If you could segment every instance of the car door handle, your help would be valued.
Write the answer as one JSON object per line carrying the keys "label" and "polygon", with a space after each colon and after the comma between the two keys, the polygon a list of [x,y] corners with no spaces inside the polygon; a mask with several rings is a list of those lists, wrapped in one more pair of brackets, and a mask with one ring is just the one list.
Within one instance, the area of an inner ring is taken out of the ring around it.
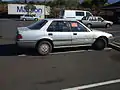
{"label": "car door handle", "polygon": [[54,35],[52,33],[48,33],[49,37],[50,36]]}
{"label": "car door handle", "polygon": [[77,35],[77,33],[73,33],[73,35]]}

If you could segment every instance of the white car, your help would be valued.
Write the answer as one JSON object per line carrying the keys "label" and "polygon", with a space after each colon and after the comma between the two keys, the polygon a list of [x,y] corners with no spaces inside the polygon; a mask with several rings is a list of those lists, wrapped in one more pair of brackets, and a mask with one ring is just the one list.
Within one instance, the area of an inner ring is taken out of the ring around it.
{"label": "white car", "polygon": [[22,16],[20,16],[20,20],[25,20],[23,21],[32,20],[39,20],[39,16],[31,15],[26,14]]}
{"label": "white car", "polygon": [[113,24],[113,22],[111,21],[104,20],[102,17],[98,16],[91,16],[93,17],[89,16],[91,17],[83,17],[81,21],[83,22],[81,23],[83,23],[90,28],[93,27],[104,27],[108,28],[112,26]]}
{"label": "white car", "polygon": [[64,10],[60,12],[62,13],[61,14],[60,17],[66,19],[66,18],[71,19],[81,20],[84,16],[93,16],[92,13],[88,12],[90,11],[77,10]]}
{"label": "white car", "polygon": [[27,27],[18,27],[16,39],[16,44],[21,47],[31,47],[37,49],[38,53],[42,55],[46,55],[50,53],[51,52],[53,48],[73,47],[86,46],[91,46],[95,48],[93,49],[101,50],[105,48],[109,44],[110,44],[113,39],[113,35],[105,32],[94,30],[92,30],[87,27],[83,24],[78,21],[74,20],[62,19],[43,19]]}

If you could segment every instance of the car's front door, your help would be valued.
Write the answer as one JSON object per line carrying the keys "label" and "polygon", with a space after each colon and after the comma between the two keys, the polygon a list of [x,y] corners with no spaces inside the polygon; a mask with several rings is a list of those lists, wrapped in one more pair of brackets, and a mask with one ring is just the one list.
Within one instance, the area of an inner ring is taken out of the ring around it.
{"label": "car's front door", "polygon": [[47,35],[51,38],[53,39],[53,44],[56,46],[54,47],[63,46],[70,46],[71,44],[71,40],[72,36],[71,35],[69,23],[65,21],[53,21],[49,27],[48,27],[47,31]]}
{"label": "car's front door", "polygon": [[70,24],[72,33],[72,45],[83,45],[92,44],[94,41],[94,33],[89,31],[88,31],[86,27],[79,23],[74,21],[75,22],[71,22]]}
{"label": "car's front door", "polygon": [[102,27],[106,26],[105,25],[104,19],[103,19],[100,17],[98,17],[99,26]]}
{"label": "car's front door", "polygon": [[98,27],[99,25],[99,23],[96,17],[92,17],[90,18],[89,19],[90,23],[92,26],[93,27]]}

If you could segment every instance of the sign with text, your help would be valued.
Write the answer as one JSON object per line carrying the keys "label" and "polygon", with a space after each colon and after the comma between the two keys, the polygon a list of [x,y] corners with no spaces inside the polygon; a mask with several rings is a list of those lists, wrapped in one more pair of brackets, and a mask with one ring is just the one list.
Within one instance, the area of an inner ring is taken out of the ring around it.
{"label": "sign with text", "polygon": [[[8,14],[20,15],[27,14],[26,10],[23,8],[27,5],[25,4],[8,4]],[[43,5],[33,5],[36,6],[36,9],[31,13],[34,14],[38,15],[44,18],[45,14],[45,13],[44,9],[45,11],[45,6]]]}

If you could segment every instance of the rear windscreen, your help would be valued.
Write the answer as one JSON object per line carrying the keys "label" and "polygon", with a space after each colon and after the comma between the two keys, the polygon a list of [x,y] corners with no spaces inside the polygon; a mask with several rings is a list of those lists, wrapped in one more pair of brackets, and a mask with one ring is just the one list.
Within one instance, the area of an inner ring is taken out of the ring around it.
{"label": "rear windscreen", "polygon": [[46,20],[41,20],[37,22],[33,24],[32,24],[29,26],[27,27],[32,30],[37,30],[42,28],[48,21]]}

